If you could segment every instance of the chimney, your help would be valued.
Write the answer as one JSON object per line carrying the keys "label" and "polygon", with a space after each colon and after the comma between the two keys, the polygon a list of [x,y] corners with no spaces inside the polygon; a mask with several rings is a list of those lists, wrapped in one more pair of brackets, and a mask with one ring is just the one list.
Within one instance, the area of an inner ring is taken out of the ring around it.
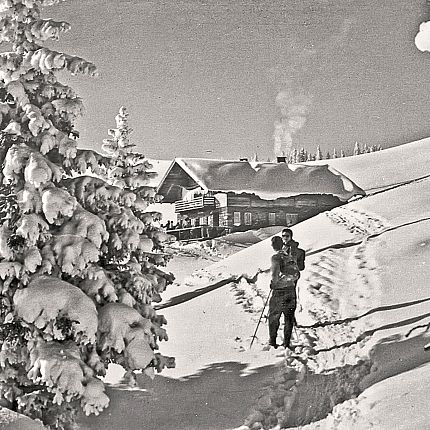
{"label": "chimney", "polygon": [[277,156],[277,163],[286,163],[286,156]]}

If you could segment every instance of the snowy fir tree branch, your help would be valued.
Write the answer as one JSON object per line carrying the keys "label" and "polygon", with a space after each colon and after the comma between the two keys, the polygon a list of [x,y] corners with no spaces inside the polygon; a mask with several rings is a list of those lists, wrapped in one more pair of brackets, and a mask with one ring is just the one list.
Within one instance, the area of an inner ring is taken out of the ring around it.
{"label": "snowy fir tree branch", "polygon": [[164,251],[164,244],[173,239],[159,228],[160,213],[147,211],[149,205],[161,199],[148,184],[154,174],[149,163],[130,141],[131,130],[125,108],[121,108],[116,118],[116,128],[110,130],[103,144],[104,155],[95,151],[78,149],[75,122],[83,113],[83,104],[72,88],[59,82],[56,76],[58,71],[97,76],[97,67],[82,58],[55,51],[42,46],[47,39],[56,40],[70,28],[69,24],[40,17],[42,7],[56,4],[60,0],[0,0],[0,42],[11,50],[0,54],[0,153],[1,173],[0,202],[0,397],[7,399],[10,408],[42,421],[52,428],[70,428],[80,407],[87,414],[98,414],[110,404],[102,380],[109,362],[122,364],[132,382],[134,371],[141,370],[150,375],[174,364],[174,360],[157,352],[160,342],[168,338],[164,326],[167,320],[153,310],[152,303],[161,301],[161,294],[175,277],[162,269],[171,256]]}

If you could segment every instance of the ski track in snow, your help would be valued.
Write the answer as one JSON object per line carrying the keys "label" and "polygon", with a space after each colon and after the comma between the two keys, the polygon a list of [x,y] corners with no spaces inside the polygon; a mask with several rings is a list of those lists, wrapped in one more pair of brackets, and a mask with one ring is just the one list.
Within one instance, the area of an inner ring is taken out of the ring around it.
{"label": "ski track in snow", "polygon": [[[285,397],[280,400],[279,393],[285,385],[285,380],[272,387],[271,402],[266,398],[265,403],[266,410],[257,404],[253,415],[263,412],[267,429],[276,424],[303,425],[322,418],[332,411],[336,405],[358,394],[358,381],[370,371],[369,353],[374,344],[371,333],[377,322],[377,317],[369,311],[376,308],[379,302],[380,289],[377,264],[368,244],[368,238],[390,229],[391,225],[383,219],[370,213],[353,209],[343,206],[326,213],[330,220],[346,229],[354,234],[356,245],[337,249],[325,249],[308,257],[304,274],[299,281],[299,310],[296,314],[298,326],[293,333],[292,343],[296,346],[294,353],[285,352],[284,366],[297,370],[297,374],[302,376],[292,385],[292,381],[286,381],[289,388]],[[256,322],[267,298],[267,291],[258,288],[256,284],[248,284],[244,279],[231,287],[238,301],[247,312],[254,313]],[[324,375],[324,382],[322,386],[318,386],[317,375]],[[249,427],[255,421],[252,415],[247,421]],[[284,411],[289,408],[290,414]]]}
{"label": "ski track in snow", "polygon": [[[355,342],[365,330],[369,328],[369,318],[330,325],[330,321],[335,321],[360,316],[375,307],[378,292],[376,264],[366,245],[368,236],[380,233],[390,227],[384,220],[371,214],[341,207],[326,213],[327,216],[334,222],[355,233],[359,245],[343,249],[329,249],[307,258],[307,270],[299,281],[299,307],[304,311],[296,313],[299,325],[297,329],[298,338],[297,343],[311,355],[319,355],[318,360],[311,360],[311,367],[316,371],[337,366],[335,357],[339,359],[340,354],[331,348]],[[232,284],[231,289],[236,297],[236,301],[244,307],[245,311],[254,314],[257,322],[267,298],[267,289],[259,288],[257,284],[249,284],[244,278],[240,282]],[[358,361],[364,354],[363,344],[361,342],[345,348],[340,365],[347,363],[352,364]],[[313,323],[328,323],[323,327],[300,327],[302,318]],[[348,290],[349,295],[340,295],[333,290]],[[340,296],[344,299],[341,303],[335,298]],[[331,349],[325,353],[317,351]]]}

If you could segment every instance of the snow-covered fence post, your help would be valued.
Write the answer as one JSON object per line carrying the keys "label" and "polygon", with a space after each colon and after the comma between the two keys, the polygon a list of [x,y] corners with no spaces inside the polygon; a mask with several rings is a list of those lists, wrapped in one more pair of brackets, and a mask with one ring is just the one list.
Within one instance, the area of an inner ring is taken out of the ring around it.
{"label": "snow-covered fence post", "polygon": [[0,43],[6,44],[11,51],[0,53],[0,156],[2,188],[0,192],[0,342],[0,398],[7,400],[10,408],[42,421],[50,427],[64,429],[73,423],[79,407],[87,414],[98,414],[110,404],[101,377],[110,362],[119,363],[130,373],[140,369],[150,374],[174,363],[173,359],[156,353],[159,341],[167,339],[164,316],[157,314],[151,306],[174,277],[160,269],[169,257],[163,251],[163,242],[170,239],[155,226],[160,214],[145,212],[148,204],[156,199],[154,191],[144,185],[150,166],[141,155],[132,153],[121,128],[118,151],[108,156],[77,148],[78,133],[73,125],[83,111],[82,101],[70,87],[59,82],[55,74],[60,71],[95,76],[97,67],[83,59],[43,47],[43,41],[57,38],[70,28],[69,24],[41,18],[41,9],[61,0],[0,0]]}

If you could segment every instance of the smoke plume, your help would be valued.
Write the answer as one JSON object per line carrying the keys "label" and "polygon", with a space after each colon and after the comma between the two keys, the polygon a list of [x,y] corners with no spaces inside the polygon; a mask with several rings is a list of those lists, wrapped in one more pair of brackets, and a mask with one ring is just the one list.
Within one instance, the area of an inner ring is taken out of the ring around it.
{"label": "smoke plume", "polygon": [[280,117],[274,124],[275,129],[273,137],[274,139],[274,152],[276,156],[288,155],[293,145],[293,136],[305,125],[312,102],[312,97],[305,94],[303,90],[299,87],[294,87],[290,81],[286,87],[279,92],[276,98],[276,105],[279,110]]}

